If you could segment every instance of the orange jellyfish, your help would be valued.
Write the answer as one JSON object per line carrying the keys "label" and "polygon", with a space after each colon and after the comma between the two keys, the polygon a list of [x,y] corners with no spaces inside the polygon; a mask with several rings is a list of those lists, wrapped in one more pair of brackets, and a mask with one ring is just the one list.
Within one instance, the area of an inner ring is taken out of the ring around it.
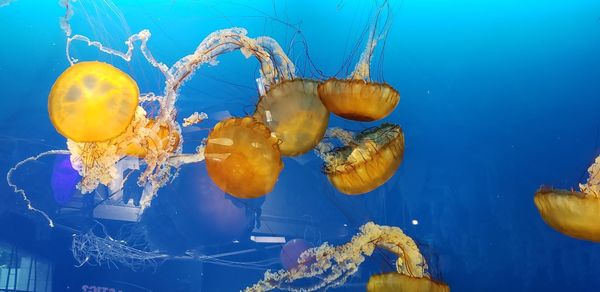
{"label": "orange jellyfish", "polygon": [[318,90],[320,98],[326,107],[333,113],[346,119],[361,121],[373,121],[381,119],[385,117],[391,113],[399,102],[399,93],[393,88],[387,84],[370,82],[355,79],[343,80],[332,78],[319,85]]}
{"label": "orange jellyfish", "polygon": [[105,141],[115,137],[124,132],[133,119],[138,104],[139,92],[137,84],[130,76],[109,64],[93,61],[74,64],[62,73],[55,82],[48,97],[48,109],[51,121],[58,132],[67,138],[77,142],[94,142]]}
{"label": "orange jellyfish", "polygon": [[589,172],[589,180],[584,184],[580,184],[580,191],[574,191],[560,190],[543,187],[537,192],[534,198],[534,202],[540,214],[545,222],[554,229],[562,233],[575,238],[597,242],[600,242],[600,155],[588,170]]}
{"label": "orange jellyfish", "polygon": [[385,2],[380,8],[376,20],[375,25],[371,28],[367,45],[349,79],[343,80],[332,78],[319,85],[318,90],[319,95],[323,103],[329,111],[343,118],[352,120],[363,121],[373,121],[381,119],[387,116],[394,110],[398,103],[400,97],[399,92],[389,85],[384,83],[372,82],[370,78],[370,63],[377,41],[385,37],[386,28],[380,36],[375,36],[375,29],[381,10],[388,4]]}
{"label": "orange jellyfish", "polygon": [[449,292],[450,288],[446,284],[438,282],[426,277],[415,277],[414,277],[394,272],[371,276],[366,287],[368,292]]}
{"label": "orange jellyfish", "polygon": [[283,167],[278,144],[279,140],[272,135],[270,130],[261,122],[252,117],[230,118],[218,123],[209,134],[204,152],[208,174],[220,189],[238,198],[257,198],[270,192],[273,188]]}
{"label": "orange jellyfish", "polygon": [[317,88],[318,82],[312,80],[296,79],[284,81],[273,86],[259,100],[254,117],[268,126],[281,141],[280,148],[282,155],[289,156],[295,156],[305,153],[316,146],[320,142],[324,135],[329,121],[329,111],[322,103],[317,93]]}
{"label": "orange jellyfish", "polygon": [[341,192],[350,195],[362,194],[371,191],[385,183],[395,172],[399,166],[403,158],[404,150],[404,136],[402,130],[399,126],[392,124],[386,123],[376,128],[366,130],[362,132],[352,141],[346,141],[347,145],[326,153],[323,155],[325,160],[324,171],[327,175],[331,183]]}
{"label": "orange jellyfish", "polygon": [[268,58],[262,57],[261,64],[273,64],[267,67],[272,69],[265,71],[273,73],[270,79],[266,78],[264,80],[267,86],[261,87],[267,90],[261,90],[261,96],[257,104],[254,117],[268,126],[277,138],[281,140],[280,147],[281,153],[286,156],[295,156],[305,153],[316,146],[324,136],[329,120],[329,112],[320,99],[317,91],[318,81],[303,79],[295,77],[295,67],[276,41],[269,37],[258,37],[255,41],[256,46],[268,53]]}

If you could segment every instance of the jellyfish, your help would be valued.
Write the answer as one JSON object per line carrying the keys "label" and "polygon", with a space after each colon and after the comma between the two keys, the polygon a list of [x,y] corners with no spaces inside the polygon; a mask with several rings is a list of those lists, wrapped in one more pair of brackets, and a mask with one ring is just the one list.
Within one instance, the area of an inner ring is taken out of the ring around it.
{"label": "jellyfish", "polygon": [[[204,145],[199,145],[195,153],[182,153],[182,139],[180,124],[176,122],[177,110],[175,106],[179,90],[202,64],[217,64],[217,56],[239,49],[246,57],[255,56],[260,64],[259,91],[264,92],[266,88],[285,80],[291,80],[294,75],[294,66],[274,40],[267,37],[253,39],[246,36],[247,32],[244,28],[231,28],[213,32],[201,42],[193,53],[183,57],[170,67],[155,59],[147,44],[151,35],[149,30],[144,30],[132,35],[125,41],[128,51],[118,51],[85,36],[73,33],[69,22],[74,12],[69,1],[62,1],[67,10],[60,23],[66,37],[66,55],[71,66],[58,78],[49,95],[49,111],[51,120],[58,132],[67,138],[67,150],[43,152],[41,156],[65,152],[70,154],[73,168],[83,177],[76,187],[84,194],[93,192],[99,185],[113,186],[126,181],[129,175],[121,177],[117,164],[125,156],[132,156],[140,159],[141,172],[136,183],[143,188],[140,213],[148,207],[160,188],[171,181],[180,166],[204,160]],[[103,53],[130,63],[136,42],[140,42],[139,48],[146,61],[165,76],[164,94],[156,95],[152,92],[141,94],[134,80],[111,65],[99,62],[81,62],[76,58],[71,57],[70,46],[73,41],[81,41]],[[154,102],[158,107],[158,113],[150,118],[142,105]],[[7,179],[16,192],[21,194],[31,210],[37,210],[30,204],[25,193],[12,182],[9,176]],[[184,126],[207,118],[204,113],[184,121]],[[47,214],[43,214],[52,227],[52,221]],[[37,155],[21,162],[37,160]]]}
{"label": "jellyfish", "polygon": [[279,146],[282,155],[289,156],[296,156],[305,153],[315,147],[322,139],[326,131],[329,119],[329,112],[318,97],[317,90],[318,83],[312,80],[298,79],[293,79],[279,83],[270,88],[264,96],[260,97],[254,116],[260,121],[266,124],[282,142]]}
{"label": "jellyfish", "polygon": [[600,242],[600,200],[600,156],[598,156],[595,161],[588,169],[589,175],[588,181],[584,184],[580,184],[580,191],[570,190],[561,190],[543,187],[538,190],[534,198],[534,202],[542,218],[549,226],[562,233],[575,238],[596,242]]}
{"label": "jellyfish", "polygon": [[449,292],[450,288],[446,284],[438,282],[426,277],[413,277],[399,273],[387,273],[371,276],[366,287],[368,292]]}
{"label": "jellyfish", "polygon": [[[371,221],[360,227],[360,231],[347,243],[339,246],[335,246],[325,243],[318,247],[309,249],[302,253],[298,262],[298,266],[289,270],[283,269],[275,272],[267,271],[262,280],[245,289],[246,292],[265,291],[276,289],[295,291],[306,291],[325,290],[330,287],[338,287],[344,284],[348,278],[358,271],[360,264],[365,260],[365,256],[371,256],[377,247],[389,251],[398,256],[396,263],[396,272],[418,278],[429,278],[428,267],[427,263],[413,239],[408,236],[398,227],[377,225]],[[300,280],[310,278],[316,279],[317,283],[312,283],[307,287],[294,287]]]}
{"label": "jellyfish", "polygon": [[377,36],[375,31],[380,14],[383,8],[387,6],[387,1],[385,0],[379,9],[375,22],[370,30],[369,37],[366,47],[354,69],[348,79],[342,80],[335,78],[330,78],[318,86],[318,93],[323,103],[329,111],[345,119],[360,121],[374,121],[379,120],[387,116],[394,110],[398,103],[400,96],[399,92],[389,85],[385,83],[372,82],[370,76],[370,64],[375,47],[378,41],[384,38],[388,28],[385,26],[383,32]]}
{"label": "jellyfish", "polygon": [[324,149],[320,156],[325,160],[324,171],[335,188],[344,194],[353,195],[362,194],[373,190],[385,183],[395,172],[402,161],[404,152],[404,136],[401,128],[393,124],[386,123],[376,128],[366,130],[353,137],[347,132],[341,131],[332,135],[345,136],[340,138],[345,146],[332,150]]}
{"label": "jellyfish", "polygon": [[220,189],[238,198],[257,198],[270,192],[273,188],[283,167],[278,144],[278,139],[271,135],[271,131],[261,122],[252,117],[230,118],[217,123],[209,135],[204,152],[208,173],[211,178]]}
{"label": "jellyfish", "polygon": [[48,108],[50,119],[56,130],[68,139],[78,142],[93,142],[104,141],[114,138],[124,132],[133,119],[138,104],[139,90],[137,84],[130,76],[109,64],[95,61],[78,63],[70,67],[59,76],[52,87],[48,99]]}
{"label": "jellyfish", "polygon": [[276,80],[269,81],[271,85],[262,92],[256,107],[254,117],[266,124],[281,142],[280,149],[283,156],[295,156],[303,154],[316,146],[324,136],[329,120],[329,112],[318,96],[317,88],[319,81],[297,78],[295,74],[295,67],[283,51],[277,42],[268,37],[258,37],[255,42],[269,54],[274,66]]}
{"label": "jellyfish", "polygon": [[324,104],[328,110],[337,115],[346,119],[360,121],[373,121],[382,119],[391,113],[399,102],[399,93],[389,85],[384,83],[377,83],[360,80],[341,80],[333,78],[324,82],[318,87],[319,95]]}

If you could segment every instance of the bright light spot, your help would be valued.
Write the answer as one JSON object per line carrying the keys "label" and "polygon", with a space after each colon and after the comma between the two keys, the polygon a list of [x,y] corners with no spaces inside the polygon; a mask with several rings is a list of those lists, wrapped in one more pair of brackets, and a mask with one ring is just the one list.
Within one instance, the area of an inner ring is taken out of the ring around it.
{"label": "bright light spot", "polygon": [[285,243],[286,241],[285,237],[280,237],[262,236],[251,236],[250,239],[255,242],[260,243]]}
{"label": "bright light spot", "polygon": [[413,225],[418,225],[419,222],[417,221],[419,220],[413,219],[412,222]]}

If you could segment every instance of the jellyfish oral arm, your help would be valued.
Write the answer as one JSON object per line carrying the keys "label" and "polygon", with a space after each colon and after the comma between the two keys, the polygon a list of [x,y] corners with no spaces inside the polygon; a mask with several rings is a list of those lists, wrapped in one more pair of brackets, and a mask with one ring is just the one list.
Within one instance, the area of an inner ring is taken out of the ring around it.
{"label": "jellyfish oral arm", "polygon": [[198,123],[202,122],[204,120],[208,119],[208,115],[207,114],[203,112],[199,113],[198,112],[194,112],[193,114],[186,118],[185,117],[182,126],[185,127],[191,126]]}
{"label": "jellyfish oral arm", "polygon": [[296,72],[295,66],[284,52],[280,45],[273,38],[265,36],[256,38],[256,44],[261,47],[269,53],[272,59],[277,70],[277,76],[280,78],[279,83],[282,79],[289,80],[296,78]]}
{"label": "jellyfish oral arm", "polygon": [[[380,225],[370,222],[362,226],[359,233],[353,237],[349,243],[335,247],[325,243],[319,247],[309,249],[300,255],[299,266],[290,270],[280,270],[275,272],[267,271],[262,280],[250,287],[246,288],[246,292],[266,291],[279,288],[302,291],[314,291],[326,287],[341,286],[348,277],[356,272],[361,263],[365,260],[365,256],[371,256],[376,247],[384,248],[399,256],[396,263],[397,272],[413,277],[424,278],[429,278],[428,267],[414,240],[402,232],[401,228]],[[308,287],[290,288],[294,281],[317,276],[321,281]],[[303,263],[315,262],[309,265]],[[311,258],[316,259],[311,262]]]}
{"label": "jellyfish oral arm", "polygon": [[[374,22],[369,30],[369,36],[367,41],[366,46],[357,63],[354,70],[350,75],[350,79],[370,81],[370,65],[374,50],[379,40],[381,40],[385,38],[389,29],[389,24],[392,23],[388,21],[389,15],[389,9],[388,5],[387,0],[378,7]],[[381,32],[378,35],[376,32],[379,21],[384,8],[387,8],[388,14],[385,22]]]}
{"label": "jellyfish oral arm", "polygon": [[584,184],[580,184],[580,190],[584,193],[595,196],[595,197],[600,198],[600,156],[598,156],[593,164],[588,168],[589,176],[588,181]]}
{"label": "jellyfish oral arm", "polygon": [[[289,75],[290,70],[294,70],[294,67],[274,40],[270,41],[263,39],[254,39],[247,37],[247,31],[242,28],[230,28],[213,32],[201,42],[193,54],[184,57],[174,64],[170,70],[171,73],[174,78],[171,85],[173,91],[176,91],[193,73],[201,64],[214,62],[218,56],[232,51],[239,50],[247,57],[255,56],[261,65],[261,76],[264,80],[265,85],[270,85],[275,83],[278,79],[278,72]],[[272,49],[276,56],[281,60],[283,66],[289,69],[284,69],[278,70],[269,53],[265,48]]]}

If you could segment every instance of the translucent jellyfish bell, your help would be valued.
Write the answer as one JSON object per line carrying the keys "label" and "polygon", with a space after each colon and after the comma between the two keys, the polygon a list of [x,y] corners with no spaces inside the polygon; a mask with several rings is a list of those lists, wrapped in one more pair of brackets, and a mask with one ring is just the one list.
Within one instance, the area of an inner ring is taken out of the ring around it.
{"label": "translucent jellyfish bell", "polygon": [[329,111],[322,103],[317,94],[317,82],[312,80],[294,79],[282,82],[270,88],[267,92],[265,96],[261,97],[258,103],[254,117],[269,126],[269,127],[281,141],[280,150],[283,155],[290,156],[296,156],[307,152],[320,142],[324,135],[329,121]]}
{"label": "translucent jellyfish bell", "polygon": [[360,133],[352,144],[333,150],[325,155],[326,159],[324,169],[330,181],[340,192],[351,195],[362,194],[371,191],[385,183],[395,172],[399,166],[402,160],[404,152],[404,136],[401,128],[396,125],[387,123],[376,128],[367,130]]}
{"label": "translucent jellyfish bell", "polygon": [[77,63],[66,70],[57,78],[50,92],[48,99],[48,109],[51,121],[58,132],[67,138],[77,142],[91,142],[106,141],[123,133],[134,117],[139,97],[139,90],[137,84],[130,76],[109,64],[94,61]]}
{"label": "translucent jellyfish bell", "polygon": [[232,118],[221,121],[213,129],[208,137],[205,152],[207,170],[210,177],[220,189],[238,198],[257,198],[270,192],[273,188],[283,167],[278,144],[279,140],[271,135],[271,131],[261,122],[251,117]]}
{"label": "translucent jellyfish bell", "polygon": [[387,273],[383,274],[370,276],[367,286],[367,292],[449,292],[450,288],[445,284],[438,282],[426,277],[414,277],[398,273]]}

